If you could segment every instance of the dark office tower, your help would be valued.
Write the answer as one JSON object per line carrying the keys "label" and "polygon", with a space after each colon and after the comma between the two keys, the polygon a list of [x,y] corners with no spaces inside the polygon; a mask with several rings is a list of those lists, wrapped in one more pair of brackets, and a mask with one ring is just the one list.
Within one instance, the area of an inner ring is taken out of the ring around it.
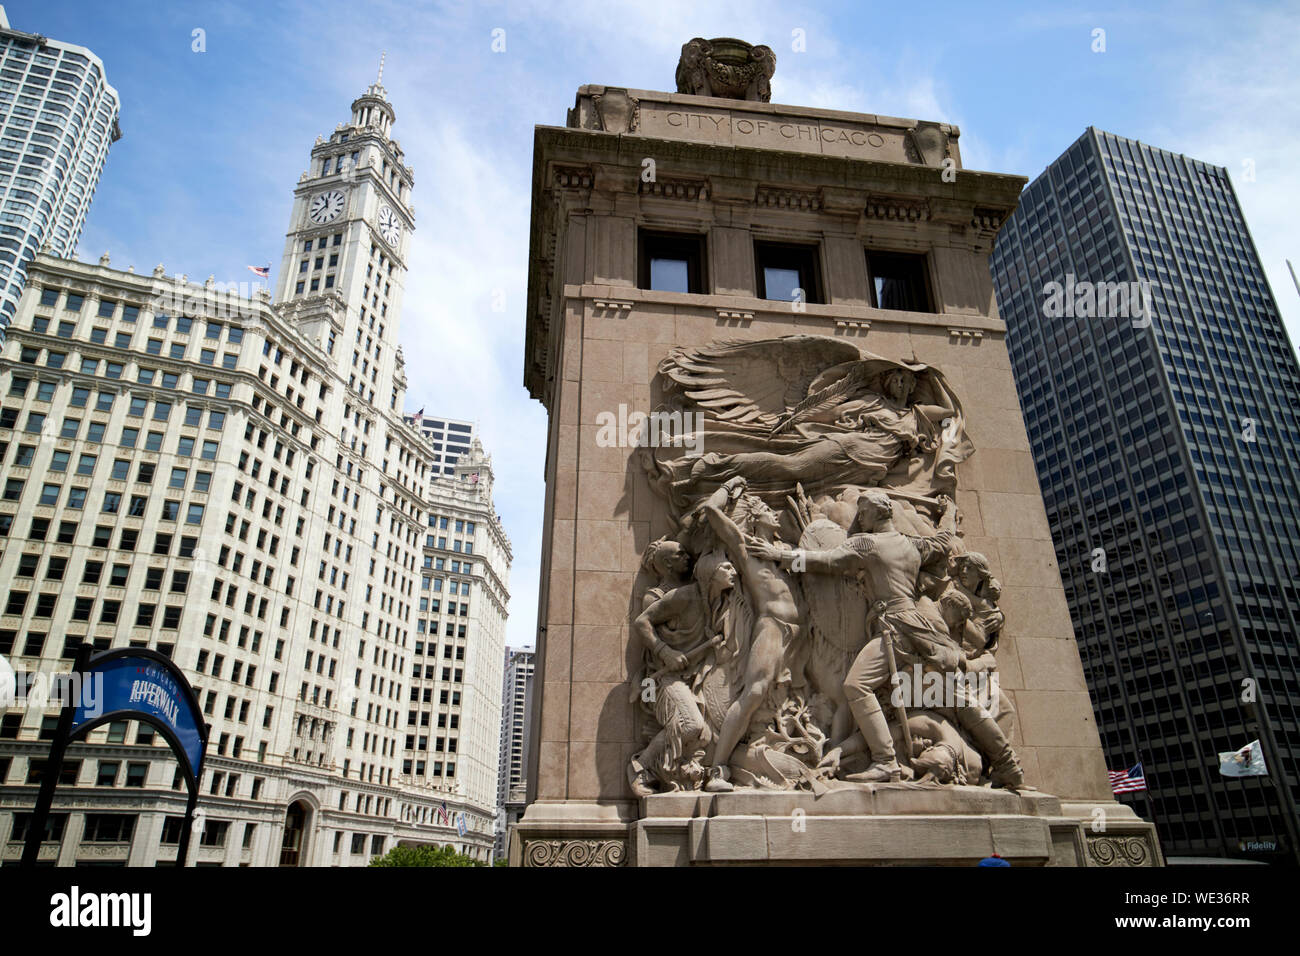
{"label": "dark office tower", "polygon": [[[1143,762],[1151,791],[1122,798],[1153,814],[1168,855],[1294,857],[1300,757],[1300,604],[1296,589],[1300,560],[1300,370],[1225,169],[1090,128],[1023,192],[1020,207],[998,238],[991,266],[1019,395],[1108,763],[1113,770]],[[1262,740],[1272,777],[1223,778],[1217,754]]]}

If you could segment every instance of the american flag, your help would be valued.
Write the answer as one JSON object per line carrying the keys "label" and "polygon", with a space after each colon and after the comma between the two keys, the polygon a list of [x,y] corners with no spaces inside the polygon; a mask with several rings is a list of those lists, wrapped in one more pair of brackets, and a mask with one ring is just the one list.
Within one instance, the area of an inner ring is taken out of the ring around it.
{"label": "american flag", "polygon": [[470,477],[471,483],[478,483],[480,479],[479,473],[471,473]]}
{"label": "american flag", "polygon": [[445,801],[443,801],[437,811],[444,823],[449,823],[449,817]]}
{"label": "american flag", "polygon": [[1146,791],[1147,787],[1141,762],[1126,771],[1108,771],[1112,791],[1116,794],[1137,791]]}
{"label": "american flag", "polygon": [[248,266],[247,267],[250,271],[262,278],[269,278],[270,272],[270,265],[262,267]]}
{"label": "american flag", "polygon": [[412,417],[412,423],[417,427],[421,426],[424,415],[424,406]]}

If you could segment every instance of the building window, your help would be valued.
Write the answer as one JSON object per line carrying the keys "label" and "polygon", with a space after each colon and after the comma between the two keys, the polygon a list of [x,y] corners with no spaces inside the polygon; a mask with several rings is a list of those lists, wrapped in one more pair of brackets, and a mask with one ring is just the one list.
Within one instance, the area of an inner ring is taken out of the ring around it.
{"label": "building window", "polygon": [[934,312],[929,286],[926,256],[921,254],[871,251],[866,252],[873,307],[881,309],[927,312]]}
{"label": "building window", "polygon": [[[64,813],[52,813],[47,817],[45,831],[42,837],[42,843],[61,843],[69,814]],[[11,843],[25,842],[32,817],[32,813],[15,813],[13,828],[10,838]]]}
{"label": "building window", "polygon": [[705,241],[703,235],[682,234],[641,231],[639,237],[638,287],[644,289],[699,294],[706,293],[705,256]]}
{"label": "building window", "polygon": [[126,843],[131,842],[137,815],[129,814],[104,814],[86,813],[85,818],[85,827],[83,835],[83,843]]}
{"label": "building window", "polygon": [[159,844],[173,846],[179,844],[184,824],[184,818],[181,816],[166,816]]}
{"label": "building window", "polygon": [[207,821],[199,845],[206,847],[224,847],[229,827],[229,821]]}
{"label": "building window", "polygon": [[756,241],[754,245],[759,298],[780,301],[801,301],[807,303],[820,303],[824,301],[821,292],[817,250],[817,245],[792,244]]}

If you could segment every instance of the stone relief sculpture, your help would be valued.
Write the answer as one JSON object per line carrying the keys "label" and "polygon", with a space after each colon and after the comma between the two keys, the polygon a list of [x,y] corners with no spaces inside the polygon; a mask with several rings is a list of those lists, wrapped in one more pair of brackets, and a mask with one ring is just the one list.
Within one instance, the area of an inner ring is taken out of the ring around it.
{"label": "stone relief sculpture", "polygon": [[658,456],[651,481],[680,510],[686,510],[733,476],[744,475],[751,491],[778,507],[799,482],[810,493],[836,494],[852,487],[887,486],[901,496],[924,496],[955,490],[955,466],[974,450],[965,436],[961,405],[939,372],[921,364],[906,364],[860,353],[855,347],[839,340],[813,336],[791,336],[767,342],[720,343],[696,350],[675,349],[658,368],[676,404],[703,414],[707,426],[700,438],[706,454],[694,457]]}
{"label": "stone relief sculpture", "polygon": [[973,454],[960,401],[937,368],[867,354],[839,339],[796,334],[776,339],[674,349],[659,366],[660,415],[698,424],[694,435],[670,435],[637,453],[651,485],[661,495],[672,533],[647,547],[632,630],[643,651],[643,670],[631,687],[645,730],[645,746],[629,763],[629,782],[637,795],[676,790],[728,791],[740,787],[822,790],[866,783],[922,787],[969,783],[1028,790],[1010,743],[1013,710],[997,686],[996,646],[1004,620],[987,558],[964,547],[955,495],[957,465]]}

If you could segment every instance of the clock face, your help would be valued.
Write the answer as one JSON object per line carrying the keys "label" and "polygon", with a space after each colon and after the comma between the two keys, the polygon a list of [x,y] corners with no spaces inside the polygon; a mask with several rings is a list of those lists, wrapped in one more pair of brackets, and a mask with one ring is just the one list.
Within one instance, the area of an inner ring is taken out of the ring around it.
{"label": "clock face", "polygon": [[384,204],[379,211],[377,220],[379,233],[390,246],[397,248],[401,235],[401,223],[396,213],[388,206]]}
{"label": "clock face", "polygon": [[343,210],[345,201],[344,193],[339,190],[332,190],[318,194],[313,198],[309,206],[309,217],[314,223],[321,224],[327,223],[338,217]]}

